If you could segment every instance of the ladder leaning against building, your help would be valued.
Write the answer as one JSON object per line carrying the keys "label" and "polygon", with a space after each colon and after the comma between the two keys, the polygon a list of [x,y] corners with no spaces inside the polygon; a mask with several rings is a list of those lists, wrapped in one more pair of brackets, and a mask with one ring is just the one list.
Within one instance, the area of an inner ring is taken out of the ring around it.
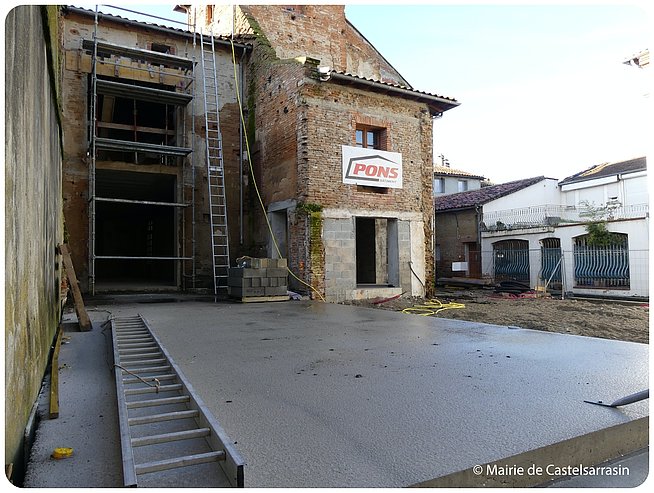
{"label": "ladder leaning against building", "polygon": [[202,71],[204,92],[205,138],[209,210],[210,230],[212,254],[212,271],[214,295],[218,295],[220,290],[226,290],[230,263],[224,165],[223,156],[223,144],[220,126],[218,87],[214,35],[205,36],[200,29],[199,35],[200,39]]}

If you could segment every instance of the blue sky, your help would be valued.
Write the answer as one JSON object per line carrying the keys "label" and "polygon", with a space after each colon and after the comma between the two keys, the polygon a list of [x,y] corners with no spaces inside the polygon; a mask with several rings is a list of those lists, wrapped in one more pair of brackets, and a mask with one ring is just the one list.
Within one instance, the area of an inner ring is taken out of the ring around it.
{"label": "blue sky", "polygon": [[[482,174],[497,183],[540,175],[561,179],[595,164],[647,155],[653,133],[650,89],[654,68],[639,69],[622,63],[628,57],[650,47],[653,11],[633,3],[613,4],[599,1],[595,3],[526,5],[417,3],[407,5],[361,2],[346,6],[346,16],[357,28],[416,89],[457,99],[462,105],[445,113],[435,124],[434,156],[444,155],[452,167]],[[173,14],[172,6],[132,3],[125,7],[183,21],[185,16]]]}

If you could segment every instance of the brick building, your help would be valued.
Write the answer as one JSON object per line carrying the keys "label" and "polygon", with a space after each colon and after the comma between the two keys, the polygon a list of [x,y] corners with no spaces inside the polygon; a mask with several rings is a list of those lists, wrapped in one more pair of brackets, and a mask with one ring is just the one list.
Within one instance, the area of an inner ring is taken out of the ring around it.
{"label": "brick building", "polygon": [[[432,119],[459,104],[455,100],[414,90],[403,78],[346,18],[343,5],[265,6],[208,6],[188,7],[189,16],[222,36],[233,35],[252,44],[252,52],[247,55],[247,127],[253,168],[271,229],[276,234],[277,246],[272,242],[264,216],[254,209],[249,211],[254,221],[251,238],[253,255],[287,257],[291,271],[330,301],[401,294],[425,295],[424,287],[433,285],[432,238],[433,234],[432,205]],[[291,286],[307,291],[304,286],[291,278]]]}
{"label": "brick building", "polygon": [[[186,28],[178,29],[128,19],[73,7],[63,7],[61,11],[62,37],[62,106],[64,135],[63,194],[67,238],[82,289],[87,292],[125,290],[197,290],[210,288],[212,276],[208,174],[206,151],[208,125],[202,64],[203,55],[214,54],[220,100],[219,113],[225,181],[234,185],[226,188],[227,202],[235,205],[229,227],[230,247],[237,253],[243,216],[240,206],[242,158],[242,130],[238,108],[231,43],[216,37],[212,47]],[[237,43],[236,71],[240,73],[240,58],[247,47]]]}
{"label": "brick building", "polygon": [[[215,236],[225,236],[231,266],[242,256],[288,258],[290,288],[332,301],[400,294],[421,295],[433,284],[432,119],[459,104],[453,99],[416,91],[345,17],[344,5],[257,6],[176,6],[188,14],[188,26],[178,29],[98,13],[72,7],[63,8],[63,109],[65,134],[64,210],[69,241],[84,290],[205,290],[217,283]],[[211,169],[220,169],[225,193],[224,225],[215,223]],[[207,103],[207,51],[215,57],[217,124],[212,124]],[[218,132],[221,163],[215,163],[209,148]]]}

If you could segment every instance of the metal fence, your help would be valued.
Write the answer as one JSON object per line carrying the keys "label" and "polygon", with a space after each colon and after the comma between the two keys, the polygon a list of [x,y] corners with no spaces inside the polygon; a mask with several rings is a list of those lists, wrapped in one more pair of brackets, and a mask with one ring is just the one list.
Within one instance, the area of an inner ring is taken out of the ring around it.
{"label": "metal fence", "polygon": [[489,276],[495,283],[507,280],[516,280],[530,284],[532,288],[538,285],[547,285],[556,289],[562,286],[565,290],[580,289],[602,289],[629,290],[632,295],[649,295],[649,250],[631,250],[625,245],[615,245],[607,247],[593,247],[586,245],[576,245],[572,251],[559,248],[543,248],[529,250],[524,248],[497,248],[481,251],[482,275]]}
{"label": "metal fence", "polygon": [[575,287],[630,288],[629,251],[626,245],[614,245],[598,247],[583,245],[574,245],[574,271]]}
{"label": "metal fence", "polygon": [[493,270],[496,281],[510,280],[525,281],[529,282],[530,276],[530,268],[528,242],[521,240],[508,240],[506,241],[501,241],[495,244],[493,250],[493,259],[494,261]]}
{"label": "metal fence", "polygon": [[[490,232],[552,226],[563,224],[585,223],[591,221],[593,217],[588,207],[578,206],[545,205],[495,211],[484,212],[482,217],[481,230]],[[606,220],[632,219],[646,217],[649,211],[649,204],[638,204],[612,208]]]}

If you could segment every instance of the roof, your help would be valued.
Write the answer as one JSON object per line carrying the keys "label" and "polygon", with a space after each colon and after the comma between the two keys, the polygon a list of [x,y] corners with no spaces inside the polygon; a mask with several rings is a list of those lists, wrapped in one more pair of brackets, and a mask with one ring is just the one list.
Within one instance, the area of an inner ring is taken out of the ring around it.
{"label": "roof", "polygon": [[499,184],[479,189],[442,196],[434,197],[434,205],[436,211],[444,211],[473,208],[473,207],[484,204],[533,185],[545,179],[545,175],[536,177]]}
{"label": "roof", "polygon": [[604,163],[593,166],[585,170],[568,177],[559,182],[559,185],[563,185],[573,183],[611,176],[642,171],[646,171],[647,167],[645,157],[641,157],[629,160],[611,163]]}
{"label": "roof", "polygon": [[[196,34],[188,30],[186,24],[172,19],[167,19],[136,11],[127,9],[123,7],[116,7],[105,5],[105,7],[123,10],[127,12],[151,18],[163,20],[167,22],[186,26],[184,29],[172,27],[169,25],[158,24],[135,20],[113,14],[105,13],[98,9],[98,15],[99,19],[105,19],[126,25],[130,25],[144,27],[154,30],[169,33],[175,33],[181,36],[188,37],[192,37]],[[95,10],[91,10],[70,5],[62,6],[63,12],[74,12],[82,15],[91,16],[95,16]],[[231,45],[229,36],[213,35],[215,41],[222,45]],[[235,42],[234,47],[241,49],[249,49],[252,47],[242,42]]]}
{"label": "roof", "polygon": [[440,114],[461,104],[454,99],[447,97],[416,90],[410,87],[378,81],[378,80],[360,77],[356,75],[340,71],[331,70],[327,79],[322,79],[357,86],[378,92],[385,93],[392,93],[427,104],[430,108],[432,114]]}
{"label": "roof", "polygon": [[444,175],[456,177],[476,178],[482,180],[486,178],[481,175],[476,174],[466,171],[456,169],[446,166],[434,165],[433,170],[435,175]]}

